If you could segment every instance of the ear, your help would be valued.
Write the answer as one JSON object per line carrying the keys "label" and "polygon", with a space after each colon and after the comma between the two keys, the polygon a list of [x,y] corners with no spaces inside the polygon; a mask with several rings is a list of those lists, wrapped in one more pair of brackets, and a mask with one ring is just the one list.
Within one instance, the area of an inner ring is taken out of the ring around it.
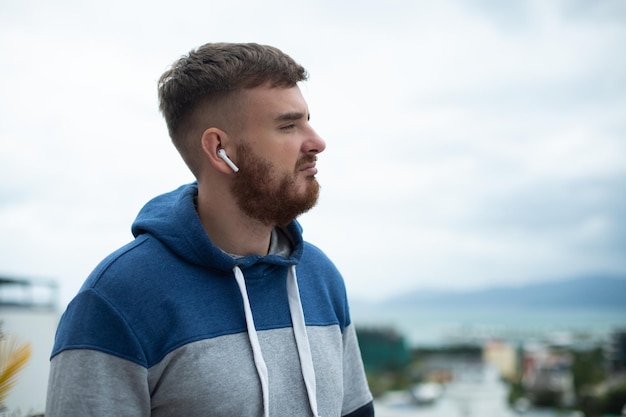
{"label": "ear", "polygon": [[233,170],[225,163],[223,159],[219,157],[217,151],[220,149],[226,149],[228,145],[231,141],[227,133],[218,128],[212,127],[205,130],[202,135],[201,140],[202,149],[204,156],[212,167],[216,170],[226,174],[233,173]]}

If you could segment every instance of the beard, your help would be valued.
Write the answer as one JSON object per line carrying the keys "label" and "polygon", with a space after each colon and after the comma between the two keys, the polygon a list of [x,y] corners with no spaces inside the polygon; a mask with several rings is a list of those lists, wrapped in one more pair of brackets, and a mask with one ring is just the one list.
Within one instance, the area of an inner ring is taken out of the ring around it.
{"label": "beard", "polygon": [[318,200],[320,185],[313,176],[307,178],[306,191],[298,192],[296,181],[298,177],[298,170],[302,165],[317,160],[315,155],[306,155],[298,160],[292,174],[285,174],[281,177],[277,177],[272,163],[254,154],[246,143],[239,143],[237,147],[238,165],[240,170],[235,174],[231,191],[235,197],[239,208],[248,216],[259,221],[268,226],[286,226],[298,216],[314,207]]}

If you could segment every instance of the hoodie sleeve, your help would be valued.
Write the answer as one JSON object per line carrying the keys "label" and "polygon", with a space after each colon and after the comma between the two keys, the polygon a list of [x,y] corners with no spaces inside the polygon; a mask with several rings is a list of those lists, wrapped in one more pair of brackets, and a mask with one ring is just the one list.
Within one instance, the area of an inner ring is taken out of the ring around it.
{"label": "hoodie sleeve", "polygon": [[350,324],[345,330],[343,334],[344,349],[343,362],[344,400],[342,411],[342,416],[349,417],[374,417],[373,398],[370,392],[366,378],[364,368],[355,330],[354,325]]}
{"label": "hoodie sleeve", "polygon": [[45,416],[50,417],[118,416],[131,417],[147,417],[151,416],[150,399],[145,367],[99,351],[84,349],[65,350],[53,358],[51,362]]}

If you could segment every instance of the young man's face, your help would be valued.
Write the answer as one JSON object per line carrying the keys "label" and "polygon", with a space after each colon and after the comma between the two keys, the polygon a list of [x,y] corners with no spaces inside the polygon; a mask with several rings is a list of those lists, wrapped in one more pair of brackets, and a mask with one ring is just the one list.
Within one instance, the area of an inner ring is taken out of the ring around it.
{"label": "young man's face", "polygon": [[285,225],[295,218],[315,205],[319,192],[319,185],[315,177],[317,171],[315,167],[316,155],[325,149],[325,143],[317,134],[309,123],[309,114],[307,105],[298,87],[284,88],[271,88],[265,86],[244,91],[242,102],[244,129],[240,136],[236,152],[237,164],[241,170],[233,177],[233,192],[241,209],[248,215],[270,225]]}

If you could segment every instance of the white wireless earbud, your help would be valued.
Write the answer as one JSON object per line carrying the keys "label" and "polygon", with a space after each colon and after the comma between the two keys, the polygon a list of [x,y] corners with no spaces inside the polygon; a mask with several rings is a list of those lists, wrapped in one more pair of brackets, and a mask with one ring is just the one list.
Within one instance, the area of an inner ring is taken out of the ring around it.
{"label": "white wireless earbud", "polygon": [[225,161],[225,162],[234,172],[238,172],[239,169],[227,155],[224,149],[219,149],[217,152],[218,156]]}

